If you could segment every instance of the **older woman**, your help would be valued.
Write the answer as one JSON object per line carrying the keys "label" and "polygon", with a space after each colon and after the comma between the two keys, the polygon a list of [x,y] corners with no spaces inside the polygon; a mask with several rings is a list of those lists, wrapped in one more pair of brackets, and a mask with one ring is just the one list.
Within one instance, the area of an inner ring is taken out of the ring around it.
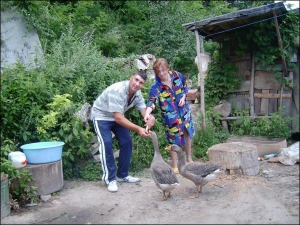
{"label": "older woman", "polygon": [[[147,104],[146,113],[144,117],[145,122],[147,123],[150,113],[154,110],[156,101],[158,103],[163,121],[166,137],[169,144],[176,144],[179,146],[184,146],[188,163],[193,161],[192,160],[191,141],[194,135],[194,123],[192,119],[191,112],[186,98],[188,91],[186,80],[182,73],[175,71],[171,71],[167,60],[163,58],[158,58],[153,65],[153,69],[155,73],[155,82],[153,83],[149,92],[149,100]],[[177,155],[175,152],[171,152],[173,172],[178,173],[177,162]]]}

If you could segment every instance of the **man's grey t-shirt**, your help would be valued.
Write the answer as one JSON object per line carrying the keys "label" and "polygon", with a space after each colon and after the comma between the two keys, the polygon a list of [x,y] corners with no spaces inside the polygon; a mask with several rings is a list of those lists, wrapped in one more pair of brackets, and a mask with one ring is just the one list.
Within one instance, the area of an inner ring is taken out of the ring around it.
{"label": "man's grey t-shirt", "polygon": [[124,114],[126,111],[135,106],[136,110],[141,110],[146,108],[145,104],[144,99],[140,90],[135,93],[132,98],[130,102],[128,102],[129,98],[129,80],[115,83],[108,87],[98,96],[93,105],[91,111],[91,117],[90,115],[91,120],[95,119],[96,120],[101,120],[114,121],[113,113],[118,112]]}

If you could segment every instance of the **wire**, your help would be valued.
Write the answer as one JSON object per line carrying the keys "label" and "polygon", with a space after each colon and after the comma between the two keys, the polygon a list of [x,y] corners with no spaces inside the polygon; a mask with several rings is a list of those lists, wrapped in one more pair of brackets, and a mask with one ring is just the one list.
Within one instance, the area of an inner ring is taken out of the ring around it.
{"label": "wire", "polygon": [[218,34],[225,33],[225,32],[237,29],[248,26],[261,22],[262,22],[275,18],[287,15],[288,14],[290,13],[285,13],[287,14],[283,14],[275,17],[273,15],[273,17],[261,20],[251,23],[244,25],[229,29],[219,32],[209,35],[205,36],[201,35],[200,34],[199,32],[201,31],[198,31],[199,35],[205,38],[213,36]]}

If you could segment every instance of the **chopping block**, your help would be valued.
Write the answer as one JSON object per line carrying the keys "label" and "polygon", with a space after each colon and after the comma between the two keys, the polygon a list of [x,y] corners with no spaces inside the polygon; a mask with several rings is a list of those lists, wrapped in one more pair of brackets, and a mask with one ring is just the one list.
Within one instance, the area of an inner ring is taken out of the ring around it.
{"label": "chopping block", "polygon": [[221,165],[224,170],[229,171],[229,174],[246,175],[257,175],[259,172],[259,167],[257,147],[253,144],[242,142],[229,142],[227,143],[222,143],[214,145],[208,149],[209,161],[215,164]]}
{"label": "chopping block", "polygon": [[28,164],[23,168],[25,169],[32,174],[35,183],[37,187],[38,194],[41,195],[46,195],[50,194],[59,190],[63,187],[63,177],[62,160],[43,164]]}

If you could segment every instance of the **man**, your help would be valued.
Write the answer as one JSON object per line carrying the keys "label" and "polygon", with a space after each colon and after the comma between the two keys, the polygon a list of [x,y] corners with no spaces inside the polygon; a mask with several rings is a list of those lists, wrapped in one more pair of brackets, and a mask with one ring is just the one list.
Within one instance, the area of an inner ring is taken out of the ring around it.
{"label": "man", "polygon": [[[140,90],[147,80],[147,75],[145,71],[138,71],[131,76],[129,80],[118,82],[113,84],[105,89],[99,97],[95,101],[91,110],[91,116],[97,136],[99,144],[100,159],[102,166],[103,173],[102,180],[107,184],[109,192],[117,192],[118,190],[117,182],[125,182],[134,183],[139,181],[139,178],[136,178],[129,175],[130,160],[132,153],[132,141],[129,130],[137,131],[141,137],[147,138],[149,135],[148,129],[143,128],[126,119],[124,115],[126,111],[133,107],[141,112],[141,113],[144,118],[146,111],[146,107],[144,99]],[[113,141],[111,132],[114,133],[120,147],[120,151],[118,161],[118,169],[116,166],[113,151]],[[147,124],[149,129],[155,124],[155,118],[151,115]]]}

